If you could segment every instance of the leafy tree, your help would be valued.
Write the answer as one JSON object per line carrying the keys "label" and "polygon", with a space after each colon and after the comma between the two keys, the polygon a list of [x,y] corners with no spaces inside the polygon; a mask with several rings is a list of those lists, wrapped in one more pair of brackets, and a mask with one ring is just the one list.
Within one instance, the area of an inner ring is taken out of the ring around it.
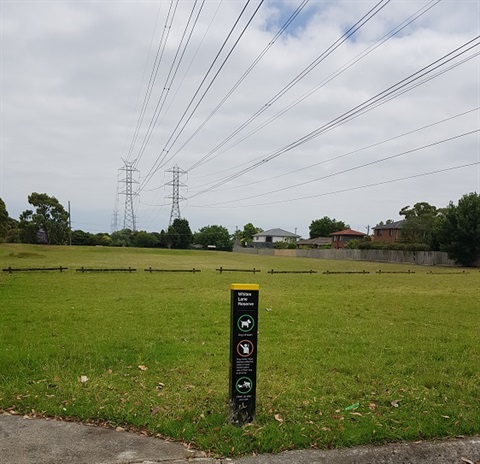
{"label": "leafy tree", "polygon": [[144,248],[151,248],[156,247],[158,243],[158,239],[155,235],[145,231],[136,231],[131,234],[131,245],[135,247]]}
{"label": "leafy tree", "polygon": [[165,233],[164,232],[163,238],[165,245],[168,249],[170,249],[176,245],[180,240],[180,236],[176,230],[170,226],[169,227]]}
{"label": "leafy tree", "polygon": [[458,205],[454,205],[451,201],[447,208],[443,211],[436,225],[434,233],[434,239],[439,245],[440,250],[447,252],[450,258],[462,265],[467,266],[471,266],[479,263],[480,257],[480,195],[476,193],[471,193],[463,196],[458,202]]}
{"label": "leafy tree", "polygon": [[111,235],[112,243],[111,241],[112,246],[123,247],[128,247],[132,246],[132,241],[131,243],[132,235],[132,231],[129,229],[122,229],[122,230],[114,232]]}
{"label": "leafy tree", "polygon": [[6,235],[5,241],[9,243],[20,243],[19,226],[19,221],[16,220],[12,218],[8,218],[7,232]]}
{"label": "leafy tree", "polygon": [[27,210],[22,213],[20,217],[20,224],[19,224],[22,240],[31,243],[37,243],[39,232],[43,233],[46,244],[63,244],[67,242],[69,226],[68,221],[69,216],[68,213],[55,197],[51,197],[44,193],[39,193],[33,192],[28,198],[28,202],[37,209],[33,210]]}
{"label": "leafy tree", "polygon": [[191,230],[188,221],[189,220],[178,218],[173,221],[172,225],[168,227],[167,234],[167,240],[170,244],[170,247],[180,249],[189,249],[193,242],[193,234]]}
{"label": "leafy tree", "polygon": [[436,207],[426,202],[418,202],[412,208],[406,206],[400,210],[399,214],[405,217],[405,221],[402,226],[401,235],[401,241],[405,243],[415,243],[430,244],[432,241],[432,236],[435,224],[439,216],[440,212]]}
{"label": "leafy tree", "polygon": [[332,219],[326,216],[323,217],[323,218],[312,221],[309,228],[310,234],[310,238],[324,237],[328,237],[331,233],[343,230],[349,227],[342,221],[337,221],[336,219]]}
{"label": "leafy tree", "polygon": [[37,224],[32,220],[33,212],[32,210],[27,210],[22,212],[19,218],[19,237],[21,243],[32,243],[34,244],[38,242],[38,234],[39,228]]}
{"label": "leafy tree", "polygon": [[223,250],[232,250],[232,242],[231,237],[229,231],[225,227],[217,225],[210,225],[202,228],[194,234],[194,243],[201,245],[205,248],[209,246],[214,246],[218,249]]}
{"label": "leafy tree", "polygon": [[109,246],[112,244],[112,240],[109,234],[105,233],[98,233],[92,236],[93,240],[93,245],[98,246]]}
{"label": "leafy tree", "polygon": [[9,227],[9,216],[4,202],[1,197],[0,200],[0,241],[5,241]]}
{"label": "leafy tree", "polygon": [[246,246],[247,243],[253,241],[253,235],[254,235],[263,231],[261,230],[263,229],[255,227],[252,223],[248,223],[244,225],[243,230],[241,233],[240,238],[242,245]]}
{"label": "leafy tree", "polygon": [[94,238],[92,234],[88,232],[85,232],[81,230],[75,230],[73,231],[72,232],[72,245],[85,246],[89,246],[94,245]]}
{"label": "leafy tree", "polygon": [[162,229],[160,233],[154,233],[156,236],[158,240],[158,242],[157,246],[162,248],[166,248],[167,247],[166,232]]}

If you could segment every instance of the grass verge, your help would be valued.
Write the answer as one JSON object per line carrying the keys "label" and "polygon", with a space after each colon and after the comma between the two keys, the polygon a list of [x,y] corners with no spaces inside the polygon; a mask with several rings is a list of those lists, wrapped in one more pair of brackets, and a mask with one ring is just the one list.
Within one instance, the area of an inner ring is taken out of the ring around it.
{"label": "grass verge", "polygon": [[[4,273],[0,277],[0,338],[0,408],[30,413],[106,422],[113,426],[134,427],[191,443],[210,454],[226,456],[301,448],[322,448],[480,433],[480,351],[479,347],[480,315],[478,304],[480,273],[476,270],[460,274],[429,275],[430,268],[414,267],[415,274],[376,274],[374,270],[406,270],[404,265],[263,257],[214,252],[189,252],[157,250],[0,245],[1,267],[70,267],[67,272]],[[255,423],[238,429],[228,423],[229,286],[234,282],[260,284],[257,413]],[[81,274],[73,270],[80,267],[136,267],[137,273]],[[148,268],[201,269],[201,273],[177,274],[143,272]],[[256,275],[215,272],[217,267],[262,269]],[[266,274],[268,270],[318,270],[318,274]],[[371,274],[321,274],[325,271],[366,270]]]}

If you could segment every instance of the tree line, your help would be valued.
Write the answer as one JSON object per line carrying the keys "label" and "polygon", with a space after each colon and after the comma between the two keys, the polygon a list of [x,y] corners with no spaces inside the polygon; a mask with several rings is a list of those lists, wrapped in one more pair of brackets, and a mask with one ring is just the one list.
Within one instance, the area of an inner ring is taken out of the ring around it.
{"label": "tree line", "polygon": [[181,218],[175,219],[168,229],[159,232],[135,231],[125,229],[108,234],[103,232],[95,234],[81,230],[71,230],[69,223],[69,214],[64,207],[55,197],[42,193],[33,192],[28,198],[28,203],[33,207],[21,213],[18,221],[12,218],[8,214],[4,201],[0,198],[0,242],[58,245],[105,246],[188,249],[194,246],[227,251],[232,250],[235,240],[244,243],[252,240],[252,235],[260,231],[251,224],[245,225],[244,230],[231,235],[228,229],[220,225],[208,225],[193,233],[187,219]]}
{"label": "tree line", "polygon": [[[249,223],[232,234],[222,225],[208,225],[193,233],[187,219],[175,219],[168,229],[157,232],[122,230],[110,234],[106,233],[94,234],[80,230],[69,230],[69,214],[56,198],[43,193],[33,193],[28,196],[28,202],[33,208],[22,212],[18,220],[11,218],[4,202],[0,197],[0,242],[21,243],[42,243],[56,245],[70,244],[74,245],[139,247],[187,249],[193,246],[223,250],[231,250],[234,244],[246,246],[261,229]],[[349,242],[348,248],[364,248],[387,247],[399,249],[446,251],[451,259],[464,266],[472,266],[480,260],[480,194],[470,193],[463,196],[455,205],[452,201],[446,208],[438,208],[426,202],[419,202],[412,207],[406,206],[399,211],[399,215],[404,217],[399,244],[379,244],[370,241],[369,236],[365,240]],[[327,237],[332,233],[350,228],[345,222],[325,217],[311,221],[309,230],[310,238]]]}
{"label": "tree line", "polygon": [[[418,202],[411,207],[406,205],[398,212],[403,218],[399,242],[393,243],[372,242],[370,236],[362,240],[353,240],[347,243],[347,248],[372,249],[391,249],[419,251],[442,251],[448,253],[449,258],[464,266],[471,266],[480,262],[480,195],[476,193],[470,193],[463,196],[455,205],[452,201],[446,208],[439,208],[426,202]],[[325,237],[332,233],[348,228],[344,222],[325,217],[311,222],[310,229],[310,238]],[[390,218],[386,224],[393,223]],[[386,225],[382,221],[379,225]]]}

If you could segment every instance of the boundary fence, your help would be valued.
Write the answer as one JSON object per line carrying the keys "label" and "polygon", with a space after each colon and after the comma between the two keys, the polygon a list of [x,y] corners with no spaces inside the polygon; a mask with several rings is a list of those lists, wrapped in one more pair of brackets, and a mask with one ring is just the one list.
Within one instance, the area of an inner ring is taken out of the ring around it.
{"label": "boundary fence", "polygon": [[434,251],[413,251],[389,250],[329,249],[304,249],[288,250],[276,249],[254,248],[234,247],[233,252],[263,256],[272,256],[295,257],[331,260],[344,260],[399,263],[406,263],[418,265],[426,265],[457,266],[455,262],[449,259],[447,253]]}

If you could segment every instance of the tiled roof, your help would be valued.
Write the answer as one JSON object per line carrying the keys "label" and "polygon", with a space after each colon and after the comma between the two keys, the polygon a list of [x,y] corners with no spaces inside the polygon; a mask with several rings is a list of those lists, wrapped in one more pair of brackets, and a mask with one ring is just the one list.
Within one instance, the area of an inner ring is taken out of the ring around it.
{"label": "tiled roof", "polygon": [[373,227],[374,231],[376,229],[401,229],[405,221],[406,220],[400,220],[388,224],[380,225]]}
{"label": "tiled roof", "polygon": [[295,234],[279,228],[274,228],[276,229],[272,229],[258,233],[253,235],[255,238],[255,236],[259,237],[262,236],[283,237],[299,237],[301,236]]}
{"label": "tiled roof", "polygon": [[332,236],[336,235],[349,236],[359,236],[363,237],[367,235],[367,234],[350,229],[345,229],[347,230],[344,230],[336,232],[329,234]]}

